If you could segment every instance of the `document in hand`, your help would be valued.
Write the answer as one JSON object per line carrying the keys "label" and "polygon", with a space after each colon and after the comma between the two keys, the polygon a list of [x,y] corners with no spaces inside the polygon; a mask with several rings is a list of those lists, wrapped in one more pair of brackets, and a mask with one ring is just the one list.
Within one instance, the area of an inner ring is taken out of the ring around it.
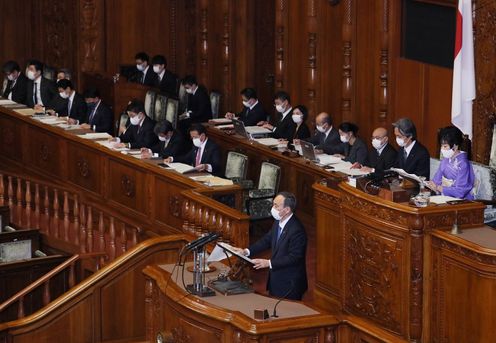
{"label": "document in hand", "polygon": [[238,253],[234,251],[232,246],[226,243],[222,242],[217,242],[217,246],[219,246],[223,249],[224,249],[229,253],[253,265],[255,264],[253,260],[248,257]]}
{"label": "document in hand", "polygon": [[390,168],[390,170],[397,172],[399,175],[405,178],[416,181],[416,182],[420,183],[422,182],[418,175],[408,173],[402,169],[400,168]]}

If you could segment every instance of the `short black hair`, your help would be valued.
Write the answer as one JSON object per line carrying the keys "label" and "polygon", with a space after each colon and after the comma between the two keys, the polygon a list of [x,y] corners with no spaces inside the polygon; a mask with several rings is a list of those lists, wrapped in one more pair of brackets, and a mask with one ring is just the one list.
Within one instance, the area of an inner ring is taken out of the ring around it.
{"label": "short black hair", "polygon": [[326,114],[323,118],[322,124],[327,123],[330,127],[333,123],[332,118],[330,115],[330,114],[326,113]]}
{"label": "short black hair", "polygon": [[241,95],[246,97],[248,99],[258,99],[257,96],[256,90],[253,88],[244,88],[240,93]]}
{"label": "short black hair", "polygon": [[139,100],[135,99],[133,99],[128,105],[126,111],[136,113],[136,114],[141,113],[146,113],[145,110],[143,102]]}
{"label": "short black hair", "polygon": [[32,65],[35,67],[36,71],[40,71],[43,72],[44,66],[44,65],[41,61],[34,59],[30,60],[27,65],[29,66],[28,67]]}
{"label": "short black hair", "polygon": [[96,88],[92,87],[85,90],[84,94],[84,98],[86,99],[91,98],[101,98],[99,90]]}
{"label": "short black hair", "polygon": [[274,96],[274,100],[278,99],[282,101],[286,101],[287,100],[289,104],[291,102],[290,97],[288,93],[284,91],[278,91]]}
{"label": "short black hair", "polygon": [[417,136],[416,128],[413,122],[408,118],[402,118],[392,124],[394,128],[397,128],[401,134],[402,135],[406,137],[410,137],[413,139],[411,140],[416,140]]}
{"label": "short black hair", "polygon": [[3,72],[6,73],[13,73],[11,72],[16,71],[20,72],[20,67],[18,63],[14,61],[9,61],[3,64]]}
{"label": "short black hair", "polygon": [[137,59],[144,61],[149,62],[149,55],[144,52],[138,52],[135,56],[135,60],[139,60]]}
{"label": "short black hair", "polygon": [[59,88],[63,88],[64,89],[69,88],[74,89],[73,85],[71,81],[66,79],[62,79],[58,81],[56,85],[58,89]]}
{"label": "short black hair", "polygon": [[202,134],[206,134],[206,129],[202,124],[198,123],[195,123],[191,125],[189,129],[189,132],[196,131],[201,135]]}
{"label": "short black hair", "polygon": [[278,195],[281,195],[284,199],[284,204],[283,202],[284,207],[289,207],[293,213],[295,211],[297,202],[296,203],[296,198],[294,194],[289,192],[283,191],[281,192],[279,192]]}
{"label": "short black hair", "polygon": [[356,136],[357,133],[359,128],[358,127],[356,124],[348,122],[344,122],[339,125],[339,130],[340,130],[347,133],[351,132]]}
{"label": "short black hair", "polygon": [[196,77],[193,75],[188,75],[184,77],[181,82],[184,85],[197,85],[198,83]]}
{"label": "short black hair", "polygon": [[154,128],[154,132],[157,136],[162,133],[165,134],[171,131],[174,131],[174,129],[171,122],[167,120],[164,120],[157,123]]}
{"label": "short black hair", "polygon": [[293,108],[293,113],[295,108],[296,109],[300,110],[303,115],[303,122],[305,122],[308,117],[308,110],[306,106],[302,105],[299,105]]}
{"label": "short black hair", "polygon": [[154,65],[159,65],[163,64],[163,65],[167,66],[167,60],[165,56],[161,55],[155,55],[152,59],[151,64]]}
{"label": "short black hair", "polygon": [[66,79],[70,79],[71,77],[71,73],[69,69],[65,68],[62,68],[57,71],[57,74],[62,73],[64,73]]}
{"label": "short black hair", "polygon": [[463,134],[461,130],[454,126],[448,126],[446,127],[441,129],[439,136],[440,138],[440,143],[443,144],[448,144],[452,149],[454,145],[457,145],[459,149],[460,147],[463,142]]}

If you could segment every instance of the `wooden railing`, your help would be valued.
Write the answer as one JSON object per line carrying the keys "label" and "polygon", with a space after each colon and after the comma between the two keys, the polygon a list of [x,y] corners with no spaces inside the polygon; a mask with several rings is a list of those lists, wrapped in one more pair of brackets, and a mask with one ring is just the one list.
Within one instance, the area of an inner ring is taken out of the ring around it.
{"label": "wooden railing", "polygon": [[93,259],[95,264],[95,269],[99,270],[107,257],[106,253],[89,253],[91,254],[74,255],[31,284],[12,296],[0,305],[0,314],[9,307],[17,303],[17,319],[23,318],[25,315],[25,310],[24,305],[26,297],[31,294],[40,287],[42,287],[42,303],[44,307],[54,298],[50,291],[50,283],[56,276],[65,271],[68,271],[68,277],[67,281],[68,289],[74,287],[78,279],[82,279],[82,272],[78,277],[77,272],[77,265],[81,266],[82,260],[89,259]]}
{"label": "wooden railing", "polygon": [[198,236],[207,232],[218,232],[221,236],[221,240],[237,246],[244,247],[248,246],[249,240],[249,216],[235,209],[231,208],[216,201],[209,197],[208,191],[202,191],[189,190],[181,192],[179,199],[180,206],[174,214],[181,217],[184,221],[182,231]]}
{"label": "wooden railing", "polygon": [[76,253],[107,252],[110,262],[137,244],[140,239],[141,227],[131,225],[113,215],[106,209],[100,207],[92,201],[86,199],[84,194],[43,180],[39,180],[29,176],[13,175],[0,171],[0,205],[8,205],[10,209],[10,221],[20,227],[31,228],[37,228],[50,239],[49,244],[67,252]]}

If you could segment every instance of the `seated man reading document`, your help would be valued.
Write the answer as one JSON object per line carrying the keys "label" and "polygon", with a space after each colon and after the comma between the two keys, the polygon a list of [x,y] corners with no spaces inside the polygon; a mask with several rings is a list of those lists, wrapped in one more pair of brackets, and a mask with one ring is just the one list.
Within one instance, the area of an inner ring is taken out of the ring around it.
{"label": "seated man reading document", "polygon": [[236,252],[250,257],[257,255],[266,250],[271,249],[271,259],[253,259],[255,269],[269,268],[269,277],[267,283],[267,289],[271,296],[295,300],[301,300],[307,289],[306,260],[307,236],[304,227],[294,213],[296,205],[296,199],[294,195],[288,192],[281,192],[273,199],[273,205],[271,212],[275,220],[271,230],[258,241],[246,249],[235,248]]}
{"label": "seated man reading document", "polygon": [[129,120],[131,125],[127,128],[119,128],[120,133],[119,137],[111,139],[114,148],[120,148],[139,149],[145,147],[149,148],[155,145],[158,141],[158,139],[154,132],[155,121],[146,115],[143,103],[140,101],[134,100],[127,106],[127,112],[129,116]]}
{"label": "seated man reading document", "polygon": [[285,140],[291,142],[294,136],[296,128],[296,124],[292,118],[292,114],[293,110],[290,102],[290,98],[289,94],[283,91],[280,91],[275,94],[274,99],[274,105],[278,113],[276,121],[274,125],[271,124],[266,121],[262,121],[256,124],[265,128],[272,131],[272,137],[275,138]]}
{"label": "seated man reading document", "polygon": [[389,144],[388,137],[388,130],[382,127],[374,129],[372,136],[372,145],[373,149],[370,150],[368,156],[368,162],[366,166],[363,165],[357,162],[353,164],[352,168],[360,168],[366,172],[375,172],[380,173],[391,168],[395,165],[397,157],[397,153],[395,149]]}
{"label": "seated man reading document", "polygon": [[[311,137],[305,140],[315,145],[316,153],[323,153],[331,155],[338,154],[344,154],[345,145],[340,141],[340,136],[338,130],[334,128],[331,116],[327,112],[323,112],[316,116],[315,125],[316,129]],[[296,145],[300,145],[300,140],[295,138],[294,143]]]}
{"label": "seated man reading document", "polygon": [[428,182],[427,186],[439,194],[464,199],[473,200],[472,190],[474,185],[475,178],[473,168],[471,163],[468,159],[467,153],[459,149],[463,139],[463,133],[457,128],[453,126],[449,126],[441,129],[440,138],[442,159],[439,168],[434,176],[433,180]]}
{"label": "seated man reading document", "polygon": [[157,136],[159,141],[155,145],[150,148],[142,148],[141,152],[142,158],[151,158],[153,154],[158,154],[159,157],[165,158],[169,157],[176,158],[185,154],[190,148],[190,143],[178,131],[173,128],[172,124],[168,121],[164,120],[155,125],[154,131]]}
{"label": "seated man reading document", "polygon": [[225,117],[229,119],[237,118],[243,122],[245,126],[254,126],[261,121],[265,121],[267,119],[267,115],[264,110],[261,104],[259,103],[255,89],[251,88],[246,88],[241,91],[242,102],[243,104],[243,109],[237,114],[230,112],[226,113]]}
{"label": "seated man reading document", "polygon": [[179,162],[193,166],[199,172],[203,171],[215,174],[221,173],[221,161],[220,150],[216,143],[208,138],[206,130],[204,126],[200,124],[192,124],[189,131],[194,147],[186,154],[175,158],[171,156],[165,159],[164,158],[164,163]]}

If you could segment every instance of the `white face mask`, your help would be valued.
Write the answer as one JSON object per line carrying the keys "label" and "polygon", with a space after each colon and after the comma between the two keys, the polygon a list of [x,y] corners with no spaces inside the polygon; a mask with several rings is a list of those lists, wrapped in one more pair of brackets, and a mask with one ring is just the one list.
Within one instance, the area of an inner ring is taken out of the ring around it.
{"label": "white face mask", "polygon": [[348,136],[344,136],[340,135],[340,139],[342,143],[347,143],[349,142],[349,138]]}
{"label": "white face mask", "polygon": [[276,105],[276,111],[280,113],[284,113],[285,108],[281,105]]}
{"label": "white face mask", "polygon": [[65,99],[69,98],[69,95],[68,94],[64,92],[60,92],[59,94],[61,98]]}
{"label": "white face mask", "polygon": [[35,80],[35,72],[31,71],[33,70],[28,70],[27,75],[27,77],[31,80]]}
{"label": "white face mask", "polygon": [[441,153],[444,158],[452,158],[454,154],[455,153],[453,149],[441,149]]}
{"label": "white face mask", "polygon": [[130,121],[132,125],[138,125],[140,123],[140,119],[139,115],[137,115],[135,116],[130,118]]}
{"label": "white face mask", "polygon": [[13,74],[9,74],[7,77],[9,81],[14,81],[15,79],[14,75]]}
{"label": "white face mask", "polygon": [[320,133],[325,133],[326,131],[323,126],[321,126],[317,125],[316,128]]}
{"label": "white face mask", "polygon": [[142,64],[137,64],[136,66],[139,71],[143,71],[145,70],[145,66]]}
{"label": "white face mask", "polygon": [[271,209],[271,214],[275,220],[280,220],[281,218],[279,211],[273,207]]}
{"label": "white face mask", "polygon": [[153,67],[153,71],[158,74],[162,73],[161,72],[160,67],[159,65],[154,65]]}
{"label": "white face mask", "polygon": [[396,144],[397,142],[398,146],[403,147],[405,146],[405,140],[402,138],[396,137]]}
{"label": "white face mask", "polygon": [[250,107],[249,101],[243,101],[242,104],[243,102],[243,106],[248,107]]}
{"label": "white face mask", "polygon": [[159,140],[163,142],[168,141],[168,137],[166,136],[158,136]]}
{"label": "white face mask", "polygon": [[202,143],[200,138],[198,136],[197,138],[193,138],[193,143],[195,147],[200,148]]}
{"label": "white face mask", "polygon": [[191,88],[187,88],[185,89],[186,93],[191,94],[193,94],[193,89]]}
{"label": "white face mask", "polygon": [[293,121],[297,124],[301,124],[299,123],[303,122],[303,117],[299,115],[295,114],[293,115],[292,116]]}
{"label": "white face mask", "polygon": [[372,138],[372,145],[376,150],[380,150],[385,144],[385,143],[383,144],[380,139],[378,139],[374,138],[373,140]]}

